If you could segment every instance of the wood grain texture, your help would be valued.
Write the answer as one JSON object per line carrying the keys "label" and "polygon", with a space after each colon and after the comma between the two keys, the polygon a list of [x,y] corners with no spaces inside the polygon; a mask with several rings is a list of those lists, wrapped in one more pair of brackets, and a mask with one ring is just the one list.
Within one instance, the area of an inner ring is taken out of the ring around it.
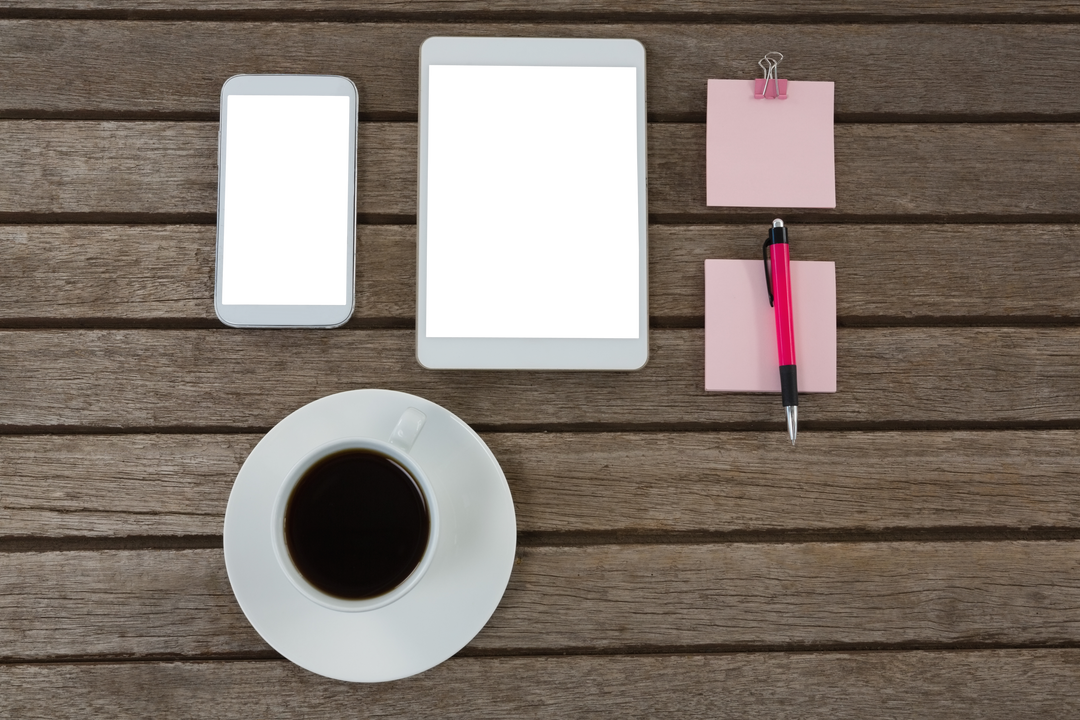
{"label": "wood grain texture", "polygon": [[[707,533],[792,531],[893,531],[900,529],[1080,528],[1080,431],[957,432],[801,433],[797,453],[778,453],[781,433],[486,433],[484,437],[506,474],[514,500],[519,531],[526,533]],[[261,435],[0,436],[0,538],[27,538],[221,535],[228,496],[239,468]]]}
{"label": "wood grain texture", "polygon": [[[837,311],[841,325],[900,319],[909,321],[946,318],[985,322],[992,319],[1063,318],[1080,314],[1080,258],[1063,257],[1057,249],[1064,238],[1080,240],[1080,227],[1069,225],[858,225],[796,225],[789,229],[794,259],[835,261],[837,279]],[[754,240],[762,234],[758,225],[678,226],[658,225],[650,226],[650,313],[661,320],[704,317],[704,260],[710,258],[758,259],[759,253]]]}
{"label": "wood grain texture", "polygon": [[0,227],[0,317],[12,323],[45,324],[62,320],[90,324],[129,320],[167,320],[191,323],[217,321],[213,305],[216,231],[214,226],[178,225],[24,225]]}
{"label": "wood grain texture", "polygon": [[[656,123],[649,128],[650,213],[659,220],[686,222],[733,217],[770,218],[779,211],[788,219],[806,218],[967,220],[1075,220],[1080,200],[1080,124],[997,124],[841,125],[836,128],[837,209],[792,211],[705,207],[704,125]],[[214,218],[216,211],[216,123],[28,121],[0,121],[0,165],[21,182],[0,184],[0,219],[34,215],[80,215],[103,220],[112,215]],[[416,213],[416,126],[409,123],[363,123],[359,130],[358,213],[375,218],[411,217]],[[1007,172],[987,172],[987,168],[1007,168]]]}
{"label": "wood grain texture", "polygon": [[[1059,151],[1080,153],[1080,126],[1074,125],[840,125],[835,132],[837,209],[802,213],[807,215],[903,218],[931,215],[952,219],[976,220],[990,216],[1005,219],[1026,216],[1071,216],[1080,204],[1080,182],[1068,189],[1055,187],[1058,182],[1080,181],[1080,163],[1058,170],[1060,161],[1054,162],[1052,144],[1060,143]],[[755,209],[706,208],[705,203],[705,129],[703,125],[659,125],[649,126],[650,214],[681,221],[730,214],[775,217],[776,210],[763,214]],[[780,211],[784,218],[800,215],[800,211]],[[994,167],[1008,168],[1008,172],[987,172]]]}
{"label": "wood grain texture", "polygon": [[0,634],[7,649],[2,657],[43,659],[53,655],[75,657],[101,654],[120,657],[136,657],[156,654],[201,655],[271,652],[245,619],[232,594],[221,550],[184,551],[12,553],[0,554],[4,578],[0,579]]}
{"label": "wood grain texture", "polygon": [[[467,652],[534,653],[711,650],[788,647],[1068,644],[1080,639],[1080,541],[1040,542],[987,542],[620,545],[521,547],[505,597],[487,625],[467,647]],[[0,553],[0,658],[8,661],[98,657],[127,658],[269,655],[271,650],[248,623],[232,595],[221,549]]]}
{"label": "wood grain texture", "polygon": [[786,453],[780,462],[775,433],[598,433],[484,434],[510,482],[521,532],[596,532],[749,531],[807,529],[869,529],[1000,526],[1015,528],[1042,526],[1074,527],[1080,519],[1080,488],[1076,488],[1080,454],[1079,434],[1074,431],[983,433],[802,433],[798,453]]}
{"label": "wood grain texture", "polygon": [[1074,609],[1080,598],[1079,543],[986,542],[982,543],[850,543],[598,546],[577,548],[520,548],[520,565],[497,612],[471,646],[480,649],[522,645],[539,648],[612,649],[643,646],[685,646],[751,647],[758,644],[789,645],[816,644],[1069,643],[1080,628]]}
{"label": "wood grain texture", "polygon": [[221,535],[229,492],[242,463],[261,436],[245,435],[165,435],[0,437],[0,529],[9,537]]}
{"label": "wood grain texture", "polygon": [[[1080,238],[1080,101],[1069,89],[1080,67],[1080,5],[1047,0],[857,2],[853,0],[724,1],[512,0],[0,0],[0,242],[0,448],[0,717],[365,717],[1000,718],[1080,716],[1080,484],[1080,259],[1068,251]],[[639,37],[648,52],[652,360],[640,373],[452,373],[420,370],[414,350],[417,50],[428,35]],[[300,405],[330,393],[365,386],[392,387],[430,397],[481,429],[512,485],[522,542],[507,594],[489,624],[457,658],[400,683],[366,686],[324,680],[283,660],[253,631],[234,600],[218,544],[225,504],[238,468],[263,431]],[[216,328],[212,307],[218,94],[223,79],[237,72],[332,72],[354,78],[361,92],[357,314],[352,329],[329,332],[242,332]],[[703,391],[702,262],[707,257],[758,258],[763,222],[778,214],[791,223],[800,258],[838,262],[839,388],[834,396],[805,396],[799,448],[785,448],[776,396],[708,395]],[[707,208],[704,203],[705,78],[755,76],[762,48],[784,50],[786,77],[836,81],[837,207],[835,211]]]}
{"label": "wood grain texture", "polygon": [[736,20],[767,18],[798,19],[808,18],[829,19],[871,18],[878,20],[919,18],[951,20],[973,18],[1042,19],[1077,18],[1076,6],[1057,0],[1033,0],[1027,3],[1008,0],[972,4],[959,0],[907,0],[895,3],[851,0],[788,0],[767,4],[744,0],[709,1],[648,0],[628,6],[615,0],[546,0],[543,4],[525,3],[520,0],[459,0],[449,3],[438,0],[366,0],[362,3],[337,0],[315,2],[311,0],[213,0],[204,3],[191,0],[2,0],[0,8],[13,15],[50,16],[67,14],[133,17],[202,14],[264,18],[279,16],[320,19],[349,19],[377,17],[480,17],[487,18],[580,16],[583,20],[599,17],[625,17]]}
{"label": "wood grain texture", "polygon": [[[6,376],[0,391],[0,426],[10,432],[23,428],[63,430],[69,428],[268,428],[298,407],[327,394],[363,387],[390,387],[429,398],[482,429],[591,426],[728,425],[728,429],[779,427],[778,400],[772,395],[708,394],[703,391],[703,330],[653,330],[650,361],[644,370],[631,373],[426,371],[416,363],[413,331],[62,330],[42,331],[0,331],[0,364]],[[1076,421],[1080,416],[1080,328],[880,328],[838,331],[838,393],[802,397],[804,423],[896,423],[919,426],[928,423]]]}
{"label": "wood grain texture", "polygon": [[[1080,225],[799,225],[791,229],[797,259],[835,261],[837,268],[837,308],[840,324],[906,322],[1071,321],[1080,317],[1080,255],[1059,252],[1061,247],[1080,243]],[[218,324],[213,307],[215,229],[211,226],[39,225],[0,226],[0,323],[11,325],[154,323],[202,326]],[[762,224],[695,226],[650,226],[650,313],[657,323],[703,325],[704,260],[708,258],[758,259]],[[353,327],[381,323],[411,323],[415,315],[416,226],[359,226],[357,230],[357,291]],[[972,248],[978,248],[978,269],[971,267]]]}
{"label": "wood grain texture", "polygon": [[0,121],[0,165],[8,169],[9,177],[19,177],[19,182],[0,183],[0,213],[74,213],[117,212],[216,215],[217,173],[217,124],[203,123],[34,122]]}
{"label": "wood grain texture", "polygon": [[[220,326],[213,306],[216,230],[214,226],[184,225],[0,225],[0,322],[30,327],[65,322],[81,325],[110,325],[119,321]],[[412,321],[415,309],[416,226],[357,226],[357,256],[355,325],[385,320]]]}
{"label": "wood grain texture", "polygon": [[[415,118],[418,111],[418,61],[421,42],[431,36],[631,37],[642,41],[647,51],[650,118],[705,121],[706,78],[757,77],[763,47],[783,48],[785,78],[836,81],[836,114],[841,118],[1047,118],[1080,116],[1080,98],[1059,89],[1080,71],[1080,45],[1071,41],[1079,29],[1074,25],[903,24],[899,25],[811,25],[796,23],[739,25],[673,24],[506,24],[155,22],[0,20],[0,75],[6,78],[0,113],[9,116],[181,116],[217,119],[221,83],[239,73],[291,73],[340,74],[352,78],[360,91],[360,112],[370,119]],[[949,68],[962,72],[963,80],[943,85]]]}
{"label": "wood grain texture", "polygon": [[362,708],[365,717],[467,719],[600,717],[723,720],[837,720],[882,717],[917,720],[929,717],[981,720],[1014,720],[1019,717],[1070,717],[1080,712],[1080,704],[1072,691],[1080,681],[1080,658],[1076,649],[909,652],[759,653],[603,657],[455,658],[423,674],[395,683],[360,685],[327,680],[284,661],[37,664],[0,666],[0,716],[54,720],[104,716],[121,720],[155,717],[200,717],[208,720],[244,717],[275,719],[319,715],[347,717]]}

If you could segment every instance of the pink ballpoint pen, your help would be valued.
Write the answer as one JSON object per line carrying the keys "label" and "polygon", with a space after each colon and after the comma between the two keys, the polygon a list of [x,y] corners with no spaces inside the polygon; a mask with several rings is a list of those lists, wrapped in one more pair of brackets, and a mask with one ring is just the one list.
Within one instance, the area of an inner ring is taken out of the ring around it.
{"label": "pink ballpoint pen", "polygon": [[775,219],[763,248],[767,286],[774,311],[782,400],[786,413],[787,427],[792,446],[796,441],[798,399],[789,249],[787,231],[781,219]]}

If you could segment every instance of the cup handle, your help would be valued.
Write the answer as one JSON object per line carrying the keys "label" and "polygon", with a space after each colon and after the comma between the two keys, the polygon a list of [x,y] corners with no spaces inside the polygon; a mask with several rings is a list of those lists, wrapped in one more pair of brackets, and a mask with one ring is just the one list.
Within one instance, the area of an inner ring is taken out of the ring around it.
{"label": "cup handle", "polygon": [[389,439],[390,444],[406,452],[410,451],[421,431],[426,421],[426,416],[417,409],[409,407],[401,416]]}

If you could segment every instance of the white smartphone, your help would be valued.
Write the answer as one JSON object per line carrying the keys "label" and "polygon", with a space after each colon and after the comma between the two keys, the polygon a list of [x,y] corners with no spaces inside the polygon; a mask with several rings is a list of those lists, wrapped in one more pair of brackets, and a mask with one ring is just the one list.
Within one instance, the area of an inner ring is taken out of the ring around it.
{"label": "white smartphone", "polygon": [[358,98],[355,85],[346,77],[303,75],[239,75],[226,80],[221,92],[215,310],[220,321],[233,327],[337,327],[349,319],[354,309],[356,197],[356,157]]}

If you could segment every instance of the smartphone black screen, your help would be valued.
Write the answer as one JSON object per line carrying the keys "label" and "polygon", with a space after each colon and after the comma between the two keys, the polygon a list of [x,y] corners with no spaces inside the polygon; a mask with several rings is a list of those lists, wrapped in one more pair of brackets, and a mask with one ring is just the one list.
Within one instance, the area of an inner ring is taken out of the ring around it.
{"label": "smartphone black screen", "polygon": [[637,232],[634,175],[634,70],[568,70],[432,68],[430,268],[429,331],[431,335],[636,335]]}
{"label": "smartphone black screen", "polygon": [[345,302],[346,220],[346,100],[342,98],[298,99],[255,97],[233,97],[229,104],[229,181],[226,232],[225,300],[272,302]]}

